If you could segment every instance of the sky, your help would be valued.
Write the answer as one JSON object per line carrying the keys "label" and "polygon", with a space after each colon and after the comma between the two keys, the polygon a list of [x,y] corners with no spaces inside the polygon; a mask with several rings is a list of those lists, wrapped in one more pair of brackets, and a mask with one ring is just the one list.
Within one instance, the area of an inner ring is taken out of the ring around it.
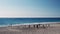
{"label": "sky", "polygon": [[0,0],[0,17],[60,17],[60,0]]}

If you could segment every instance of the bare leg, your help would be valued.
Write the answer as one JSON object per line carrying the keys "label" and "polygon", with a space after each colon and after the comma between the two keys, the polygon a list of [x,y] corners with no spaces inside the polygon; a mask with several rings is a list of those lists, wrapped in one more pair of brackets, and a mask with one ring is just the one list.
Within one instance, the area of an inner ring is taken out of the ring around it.
{"label": "bare leg", "polygon": [[43,23],[43,28],[45,28],[44,24]]}
{"label": "bare leg", "polygon": [[37,24],[36,26],[38,28],[39,28]]}
{"label": "bare leg", "polygon": [[32,26],[35,28],[35,25]]}
{"label": "bare leg", "polygon": [[30,24],[29,27],[30,29]]}

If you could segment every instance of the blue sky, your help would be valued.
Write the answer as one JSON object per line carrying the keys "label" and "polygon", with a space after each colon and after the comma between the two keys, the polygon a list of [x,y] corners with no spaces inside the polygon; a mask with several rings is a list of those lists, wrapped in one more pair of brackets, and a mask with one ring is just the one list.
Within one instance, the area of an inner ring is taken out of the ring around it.
{"label": "blue sky", "polygon": [[0,17],[60,17],[60,0],[0,0]]}

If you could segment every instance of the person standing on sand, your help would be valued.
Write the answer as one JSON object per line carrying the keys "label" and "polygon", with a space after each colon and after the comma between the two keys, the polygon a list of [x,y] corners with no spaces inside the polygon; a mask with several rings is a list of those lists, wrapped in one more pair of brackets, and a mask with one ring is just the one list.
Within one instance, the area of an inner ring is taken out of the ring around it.
{"label": "person standing on sand", "polygon": [[29,27],[30,29],[30,24]]}
{"label": "person standing on sand", "polygon": [[35,25],[32,26],[35,28]]}

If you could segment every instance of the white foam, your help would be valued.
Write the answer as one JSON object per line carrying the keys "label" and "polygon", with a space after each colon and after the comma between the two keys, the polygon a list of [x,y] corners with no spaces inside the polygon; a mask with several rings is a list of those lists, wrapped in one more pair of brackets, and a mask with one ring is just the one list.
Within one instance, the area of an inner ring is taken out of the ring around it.
{"label": "white foam", "polygon": [[0,27],[6,27],[10,25],[8,25],[0,25]]}
{"label": "white foam", "polygon": [[17,24],[10,25],[13,26],[25,25],[30,25],[41,24],[47,24],[56,23],[60,23],[60,22],[40,22],[42,23],[38,22],[39,23],[35,22],[37,23],[29,23]]}

